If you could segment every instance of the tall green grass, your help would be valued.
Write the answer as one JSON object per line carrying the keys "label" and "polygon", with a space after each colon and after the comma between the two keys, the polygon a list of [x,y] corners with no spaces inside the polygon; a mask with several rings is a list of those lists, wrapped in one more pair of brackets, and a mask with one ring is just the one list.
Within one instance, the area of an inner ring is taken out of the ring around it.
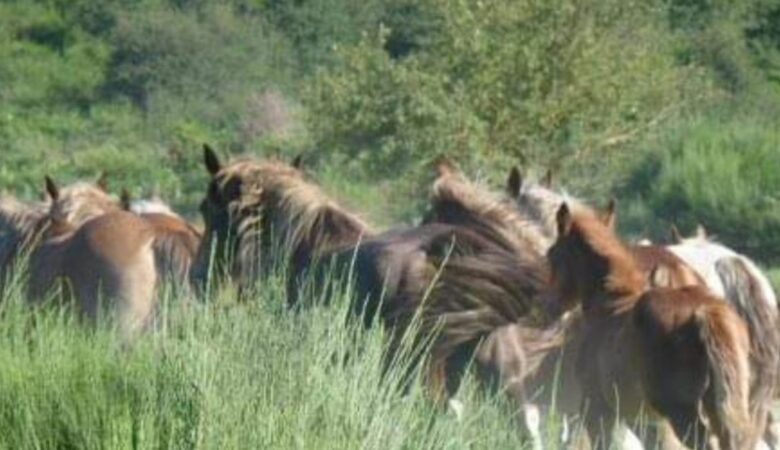
{"label": "tall green grass", "polygon": [[163,295],[160,317],[153,329],[128,347],[107,327],[91,328],[77,322],[67,311],[53,307],[31,309],[14,290],[2,301],[0,332],[0,448],[17,449],[52,448],[338,448],[425,449],[443,448],[518,448],[523,444],[511,412],[501,398],[489,396],[468,381],[460,396],[467,406],[463,420],[458,420],[449,412],[432,404],[417,378],[410,384],[400,382],[411,371],[403,358],[384,372],[385,332],[379,327],[367,330],[346,319],[349,311],[346,300],[295,312],[284,307],[283,283],[276,277],[265,283],[253,301],[239,304],[221,293],[202,303],[182,296]]}

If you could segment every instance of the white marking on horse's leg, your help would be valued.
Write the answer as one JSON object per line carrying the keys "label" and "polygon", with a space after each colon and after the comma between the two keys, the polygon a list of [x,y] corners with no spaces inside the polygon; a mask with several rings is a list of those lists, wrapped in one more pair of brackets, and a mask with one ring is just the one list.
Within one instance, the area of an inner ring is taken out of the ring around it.
{"label": "white marking on horse's leg", "polygon": [[455,416],[458,421],[462,421],[464,414],[465,407],[463,403],[455,398],[450,398],[448,404],[449,410],[453,412]]}
{"label": "white marking on horse's leg", "polygon": [[539,408],[533,404],[527,403],[523,405],[523,415],[525,427],[529,434],[531,439],[533,450],[543,450],[544,448],[540,431],[541,425],[541,414]]}
{"label": "white marking on horse's leg", "polygon": [[621,426],[615,430],[618,444],[619,443],[618,447],[622,450],[644,450],[644,446],[638,437],[630,430],[626,426]]}

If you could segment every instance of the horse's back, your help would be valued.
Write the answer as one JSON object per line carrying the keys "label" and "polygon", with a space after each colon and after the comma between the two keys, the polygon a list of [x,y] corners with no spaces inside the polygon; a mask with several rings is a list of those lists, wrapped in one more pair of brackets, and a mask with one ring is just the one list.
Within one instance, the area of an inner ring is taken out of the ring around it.
{"label": "horse's back", "polygon": [[631,251],[638,262],[642,270],[648,273],[661,268],[666,276],[662,283],[662,287],[679,287],[695,285],[705,285],[705,281],[694,268],[690,267],[685,261],[664,247],[652,245],[638,245],[631,247]]}
{"label": "horse's back", "polygon": [[157,277],[152,246],[154,237],[152,228],[135,214],[119,211],[106,214],[89,221],[76,231],[70,239],[62,259],[62,273],[71,285],[82,312],[92,318],[96,317],[101,307],[100,302],[106,302],[106,306],[117,316],[120,326],[124,332],[132,332],[144,324],[152,312],[154,291]]}

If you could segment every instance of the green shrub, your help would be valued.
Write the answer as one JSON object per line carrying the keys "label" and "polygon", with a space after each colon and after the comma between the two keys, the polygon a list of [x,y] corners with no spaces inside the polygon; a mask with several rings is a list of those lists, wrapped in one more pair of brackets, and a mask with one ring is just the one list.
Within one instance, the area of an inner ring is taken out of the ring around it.
{"label": "green shrub", "polygon": [[671,130],[653,144],[655,148],[636,167],[623,194],[643,204],[629,215],[627,226],[659,235],[669,223],[675,223],[683,230],[692,230],[696,224],[701,223],[721,240],[739,250],[765,261],[780,262],[780,174],[776,169],[780,163],[780,132],[770,124],[776,113],[760,118],[729,115],[696,117]]}

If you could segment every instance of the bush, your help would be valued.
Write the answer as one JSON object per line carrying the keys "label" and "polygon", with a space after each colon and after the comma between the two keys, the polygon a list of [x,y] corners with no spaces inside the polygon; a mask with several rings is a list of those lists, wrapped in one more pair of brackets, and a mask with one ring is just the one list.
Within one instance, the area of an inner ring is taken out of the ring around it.
{"label": "bush", "polygon": [[694,117],[664,135],[634,170],[631,180],[624,190],[624,195],[642,204],[642,208],[633,207],[626,226],[663,237],[670,223],[674,223],[684,230],[692,230],[699,222],[729,246],[768,262],[780,262],[780,174],[776,169],[780,164],[780,132],[771,123],[777,112],[767,112],[763,120],[756,117],[747,118],[735,113]]}

